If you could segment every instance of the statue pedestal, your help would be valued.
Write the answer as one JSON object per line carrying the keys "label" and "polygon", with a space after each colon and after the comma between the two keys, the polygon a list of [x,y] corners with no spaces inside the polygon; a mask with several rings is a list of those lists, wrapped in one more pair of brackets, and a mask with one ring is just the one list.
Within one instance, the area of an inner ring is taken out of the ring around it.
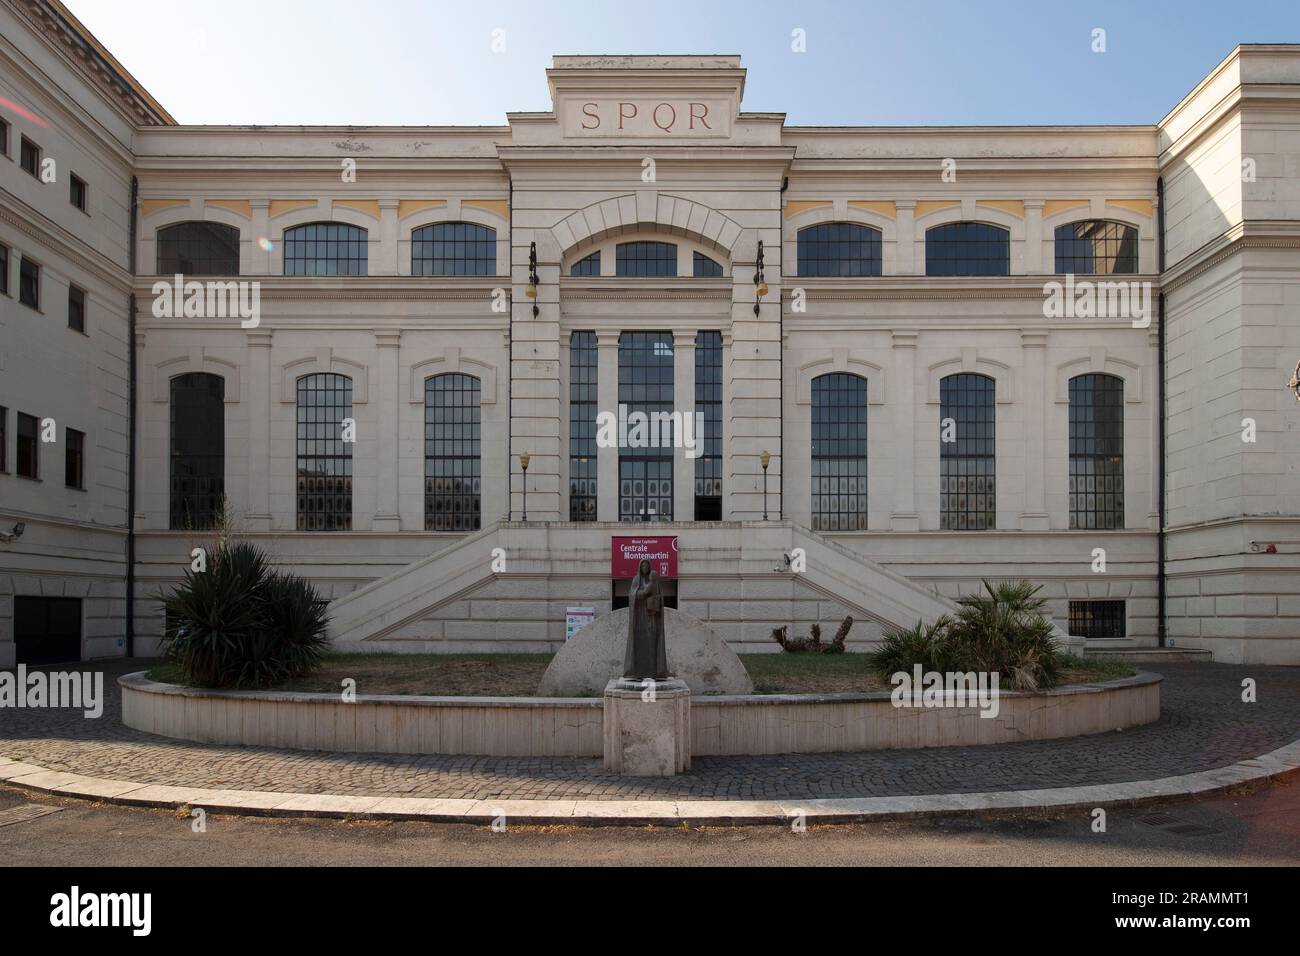
{"label": "statue pedestal", "polygon": [[634,776],[670,776],[690,769],[690,689],[684,681],[673,677],[657,681],[616,678],[608,682],[604,692],[604,767],[614,772]]}

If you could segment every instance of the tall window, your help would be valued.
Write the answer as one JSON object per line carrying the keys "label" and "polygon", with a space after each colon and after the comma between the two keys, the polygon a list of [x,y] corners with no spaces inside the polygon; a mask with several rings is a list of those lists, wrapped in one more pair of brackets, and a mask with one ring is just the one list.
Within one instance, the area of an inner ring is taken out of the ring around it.
{"label": "tall window", "polygon": [[8,433],[7,428],[8,410],[5,406],[0,406],[0,474],[7,473],[7,439]]}
{"label": "tall window", "polygon": [[570,347],[569,406],[569,519],[576,522],[597,520],[597,467],[596,418],[598,410],[598,349],[595,332],[577,331],[571,334]]}
{"label": "tall window", "polygon": [[170,386],[170,528],[174,530],[200,530],[213,528],[221,511],[224,497],[224,377],[207,373],[187,373],[171,378]]}
{"label": "tall window", "polygon": [[1001,276],[1009,274],[1010,247],[1008,230],[994,225],[976,222],[959,222],[934,227],[926,231],[926,275],[931,276]]}
{"label": "tall window", "polygon": [[1070,527],[1080,529],[1118,529],[1124,527],[1124,473],[1123,448],[1124,381],[1116,376],[1091,372],[1072,378],[1069,383],[1069,491]]}
{"label": "tall window", "polygon": [[570,271],[571,276],[592,277],[598,277],[601,273],[601,259],[600,252],[596,251],[573,264]]}
{"label": "tall window", "polygon": [[1086,220],[1060,226],[1055,229],[1055,271],[1059,274],[1136,274],[1138,270],[1138,230],[1133,226],[1117,222],[1101,220]]}
{"label": "tall window", "polygon": [[0,154],[7,157],[10,155],[9,144],[9,133],[10,127],[7,121],[0,119]]}
{"label": "tall window", "polygon": [[672,243],[653,241],[636,241],[618,244],[616,248],[616,275],[634,277],[675,277],[677,273],[677,246]]}
{"label": "tall window", "polygon": [[352,442],[344,440],[345,419],[352,419],[352,381],[348,376],[332,373],[319,373],[300,377],[297,383],[297,529],[301,531],[352,530]]}
{"label": "tall window", "polygon": [[70,284],[68,300],[68,327],[76,331],[85,333],[85,294],[83,290]]}
{"label": "tall window", "polygon": [[24,256],[20,262],[20,273],[19,300],[21,304],[40,310],[40,265]]}
{"label": "tall window", "polygon": [[694,518],[699,521],[722,521],[722,337],[719,331],[699,331],[695,343],[695,410],[697,423],[702,423],[703,433],[694,435],[701,453],[695,460],[695,481]]}
{"label": "tall window", "polygon": [[848,373],[831,373],[814,378],[812,385],[812,528],[821,531],[853,531],[867,529],[867,379]]}
{"label": "tall window", "polygon": [[449,222],[428,225],[413,230],[411,243],[412,257],[411,271],[413,275],[432,276],[495,276],[497,269],[497,241],[495,228],[465,222]]}
{"label": "tall window", "polygon": [[669,521],[673,516],[673,431],[666,418],[673,410],[674,367],[673,336],[671,332],[626,332],[620,335],[618,397],[621,411],[626,406],[628,418],[628,447],[619,444],[619,520],[626,522]]}
{"label": "tall window", "polygon": [[9,294],[9,247],[0,244],[0,294]]}
{"label": "tall window", "polygon": [[368,274],[368,233],[366,229],[344,223],[322,222],[300,226],[284,231],[284,276],[363,276]]}
{"label": "tall window", "polygon": [[79,210],[85,212],[87,208],[87,198],[88,188],[86,183],[74,174],[70,174],[70,203]]}
{"label": "tall window", "polygon": [[69,428],[65,432],[65,486],[70,488],[79,489],[85,489],[85,433]]}
{"label": "tall window", "polygon": [[16,443],[16,475],[34,479],[39,479],[39,423],[37,417],[19,412],[17,416]]}
{"label": "tall window", "polygon": [[723,273],[722,265],[709,257],[695,250],[693,254],[693,277],[721,277]]}
{"label": "tall window", "polygon": [[811,226],[799,231],[797,238],[798,276],[880,276],[882,272],[882,248],[880,231],[860,224],[844,222],[836,222]]}
{"label": "tall window", "polygon": [[940,497],[940,527],[945,530],[984,530],[996,527],[995,469],[995,380],[985,375],[962,373],[947,376],[940,381],[940,456],[941,474]]}
{"label": "tall window", "polygon": [[456,372],[429,377],[425,382],[425,530],[444,531],[473,531],[481,527],[480,380],[472,376]]}
{"label": "tall window", "polygon": [[231,226],[214,222],[192,221],[175,224],[158,230],[156,242],[156,266],[158,275],[173,275],[178,273],[188,275],[234,276],[239,274],[239,230]]}
{"label": "tall window", "polygon": [[38,177],[41,163],[41,148],[36,144],[23,135],[20,142],[20,165],[22,169],[34,177]]}

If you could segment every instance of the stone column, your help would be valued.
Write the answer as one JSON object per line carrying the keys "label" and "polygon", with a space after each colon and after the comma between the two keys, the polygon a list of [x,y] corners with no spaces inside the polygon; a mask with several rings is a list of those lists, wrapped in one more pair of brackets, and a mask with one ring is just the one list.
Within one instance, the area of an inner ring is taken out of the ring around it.
{"label": "stone column", "polygon": [[250,531],[270,531],[272,524],[270,502],[270,427],[272,391],[278,386],[271,379],[270,357],[274,332],[267,330],[248,331],[249,356],[247,413],[249,417],[248,480],[248,498],[244,519]]}
{"label": "stone column", "polygon": [[1023,392],[1019,399],[1023,404],[1025,436],[1025,504],[1020,520],[1020,530],[1044,531],[1049,529],[1050,521],[1045,502],[1046,439],[1045,432],[1046,407],[1054,400],[1047,392],[1046,375],[1046,351],[1048,332],[1022,332],[1021,339],[1024,367]]}
{"label": "stone column", "polygon": [[[511,383],[510,513],[517,518],[523,514],[523,476],[518,464],[520,453],[527,451],[531,457],[528,473],[528,510],[530,521],[554,521],[560,517],[560,457],[559,418],[567,403],[560,396],[559,298],[560,258],[547,230],[517,229],[512,232]],[[531,240],[537,239],[537,271],[539,279],[536,298],[529,298],[529,252]],[[533,316],[535,303],[540,311]]]}
{"label": "stone column", "polygon": [[[693,416],[695,408],[695,331],[691,329],[674,329],[674,408],[682,413],[684,423],[687,415]],[[694,472],[696,459],[687,457],[685,447],[675,447],[673,451],[674,521],[694,520]]]}
{"label": "stone column", "polygon": [[690,690],[683,680],[670,677],[660,681],[617,678],[610,681],[604,690],[603,745],[604,767],[613,772],[631,776],[670,776],[690,770],[691,765]]}
{"label": "stone column", "polygon": [[400,260],[397,216],[399,199],[380,199],[378,203],[380,210],[380,258],[382,273],[377,271],[371,274],[386,274],[399,275],[403,273]]}
{"label": "stone column", "polygon": [[269,227],[269,209],[270,201],[266,199],[252,199],[250,203],[252,211],[252,244],[249,251],[250,273],[254,275],[267,275],[270,271],[270,252],[268,247],[270,242]]}
{"label": "stone column", "polygon": [[895,331],[893,335],[893,383],[891,400],[894,404],[893,425],[896,456],[895,470],[894,509],[891,519],[891,531],[918,531],[920,524],[916,504],[915,483],[916,440],[918,432],[916,418],[919,408],[924,407],[924,401],[918,402],[915,381],[915,362],[917,333],[912,331]]}
{"label": "stone column", "polygon": [[[608,412],[618,417],[618,355],[619,331],[611,329],[597,330],[598,360],[597,376],[598,413]],[[597,478],[598,484],[597,519],[602,522],[615,522],[619,520],[618,463],[619,449],[615,447],[597,447]]]}
{"label": "stone column", "polygon": [[397,532],[402,528],[398,507],[400,459],[399,452],[400,409],[399,404],[400,351],[401,331],[392,330],[375,332],[375,344],[379,354],[378,367],[379,378],[378,409],[374,412],[377,435],[377,486],[376,509],[372,526],[375,531]]}
{"label": "stone column", "polygon": [[1024,267],[1026,275],[1040,275],[1054,270],[1044,268],[1043,255],[1042,216],[1044,205],[1044,200],[1028,200],[1024,201],[1025,217],[1025,244]]}
{"label": "stone column", "polygon": [[896,270],[898,275],[914,275],[922,273],[924,268],[918,268],[915,253],[915,200],[901,200],[896,202]]}

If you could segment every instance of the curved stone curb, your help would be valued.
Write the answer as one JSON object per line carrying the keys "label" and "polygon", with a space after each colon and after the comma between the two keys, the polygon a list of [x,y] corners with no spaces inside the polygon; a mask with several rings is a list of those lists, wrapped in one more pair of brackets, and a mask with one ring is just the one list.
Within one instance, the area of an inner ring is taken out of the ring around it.
{"label": "curved stone curb", "polygon": [[59,796],[134,806],[164,808],[193,807],[221,813],[285,817],[350,818],[484,824],[500,818],[525,825],[635,825],[658,824],[733,825],[784,824],[800,814],[813,823],[842,823],[985,814],[1014,811],[1133,806],[1185,797],[1207,795],[1243,784],[1260,782],[1300,772],[1300,739],[1268,753],[1223,768],[1152,780],[1068,788],[911,796],[782,801],[686,800],[641,801],[493,800],[376,797],[177,787],[98,778],[50,770],[0,756],[0,780],[18,787]]}

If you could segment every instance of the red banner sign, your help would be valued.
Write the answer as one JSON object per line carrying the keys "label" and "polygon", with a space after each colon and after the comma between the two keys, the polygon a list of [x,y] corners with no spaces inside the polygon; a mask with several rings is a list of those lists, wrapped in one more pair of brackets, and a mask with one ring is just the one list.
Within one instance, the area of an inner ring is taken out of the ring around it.
{"label": "red banner sign", "polygon": [[611,577],[616,580],[635,578],[640,560],[648,560],[657,575],[665,579],[677,579],[678,536],[612,536],[611,541]]}

